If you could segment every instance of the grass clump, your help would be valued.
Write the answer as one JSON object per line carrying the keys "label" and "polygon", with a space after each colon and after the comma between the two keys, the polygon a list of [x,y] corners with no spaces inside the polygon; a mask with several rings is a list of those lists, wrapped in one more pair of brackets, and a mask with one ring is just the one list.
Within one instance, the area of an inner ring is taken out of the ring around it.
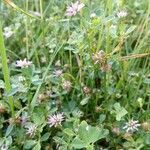
{"label": "grass clump", "polygon": [[14,150],[31,149],[35,150],[48,149],[70,150],[83,149],[91,150],[106,149],[148,149],[150,145],[150,114],[149,110],[150,102],[149,83],[150,85],[149,62],[150,48],[149,37],[150,27],[149,23],[150,7],[150,2],[134,0],[126,1],[106,0],[58,1],[34,1],[28,0],[24,1],[15,1],[5,0],[0,3],[0,15],[2,24],[0,30],[0,67],[4,71],[0,73],[0,148]]}

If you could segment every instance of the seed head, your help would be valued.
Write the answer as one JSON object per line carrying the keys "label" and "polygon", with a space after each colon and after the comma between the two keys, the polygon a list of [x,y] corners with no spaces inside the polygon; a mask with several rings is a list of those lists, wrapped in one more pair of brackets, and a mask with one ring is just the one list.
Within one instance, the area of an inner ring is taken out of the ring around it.
{"label": "seed head", "polygon": [[111,65],[107,63],[105,63],[101,65],[101,71],[103,72],[107,72],[111,70]]}
{"label": "seed head", "polygon": [[100,51],[93,54],[92,58],[94,62],[94,64],[99,64],[105,62],[106,58],[105,56],[106,56],[105,52],[102,50],[100,50]]}

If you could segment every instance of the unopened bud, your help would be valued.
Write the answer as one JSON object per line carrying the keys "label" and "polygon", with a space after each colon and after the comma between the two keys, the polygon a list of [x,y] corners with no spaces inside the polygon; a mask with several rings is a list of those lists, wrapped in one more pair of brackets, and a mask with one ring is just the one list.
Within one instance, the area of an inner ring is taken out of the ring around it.
{"label": "unopened bud", "polygon": [[112,132],[116,134],[117,135],[121,134],[120,133],[120,129],[118,127],[114,127],[112,130]]}
{"label": "unopened bud", "polygon": [[141,125],[142,128],[146,131],[150,131],[150,122],[143,122]]}
{"label": "unopened bud", "polygon": [[85,86],[83,88],[83,92],[86,94],[90,94],[91,93],[91,89],[89,87]]}
{"label": "unopened bud", "polygon": [[0,103],[0,114],[2,114],[6,112],[6,109],[4,105]]}
{"label": "unopened bud", "polygon": [[133,134],[129,133],[126,132],[123,136],[124,139],[128,140],[132,139],[132,135]]}

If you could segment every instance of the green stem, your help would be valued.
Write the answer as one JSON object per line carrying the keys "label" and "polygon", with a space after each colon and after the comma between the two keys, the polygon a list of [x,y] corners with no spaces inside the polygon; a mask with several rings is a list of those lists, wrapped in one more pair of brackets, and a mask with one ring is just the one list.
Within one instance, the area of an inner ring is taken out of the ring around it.
{"label": "green stem", "polygon": [[[26,17],[25,25],[26,33],[26,49],[27,55],[27,59],[29,59],[29,46],[28,33],[28,23],[29,21],[27,15]],[[28,11],[28,0],[26,2],[26,11]]]}
{"label": "green stem", "polygon": [[36,19],[40,20],[38,17],[34,16],[20,8],[11,1],[6,1],[6,5],[7,4],[17,11],[22,13],[32,18],[36,18]]}
{"label": "green stem", "polygon": [[[9,70],[7,62],[7,58],[6,51],[4,43],[2,28],[1,21],[0,23],[0,51],[2,63],[2,68],[4,77],[5,85],[6,92],[9,93],[11,90],[10,78],[9,74]],[[11,109],[12,115],[13,118],[14,116],[14,105],[12,96],[9,96],[8,99],[9,104]]]}
{"label": "green stem", "polygon": [[40,0],[40,8],[41,20],[43,20],[43,11],[42,0]]}

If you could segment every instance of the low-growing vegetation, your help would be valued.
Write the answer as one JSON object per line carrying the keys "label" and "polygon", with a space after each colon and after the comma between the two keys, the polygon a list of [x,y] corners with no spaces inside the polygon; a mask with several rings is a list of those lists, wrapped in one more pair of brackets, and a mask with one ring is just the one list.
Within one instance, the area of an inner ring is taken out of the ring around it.
{"label": "low-growing vegetation", "polygon": [[0,105],[0,149],[3,150],[105,150],[148,150],[150,146],[150,56],[150,0],[79,0],[81,1],[67,0],[1,0],[0,3]]}

